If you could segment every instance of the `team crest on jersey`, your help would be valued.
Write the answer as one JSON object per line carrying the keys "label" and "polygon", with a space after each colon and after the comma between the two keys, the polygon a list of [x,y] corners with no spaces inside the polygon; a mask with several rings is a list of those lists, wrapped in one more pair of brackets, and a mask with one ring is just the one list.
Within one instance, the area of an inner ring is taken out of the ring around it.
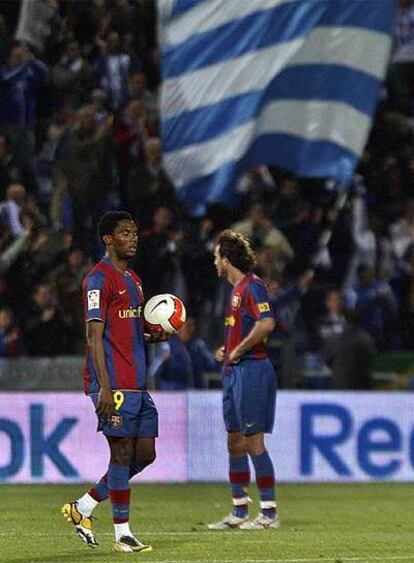
{"label": "team crest on jersey", "polygon": [[119,428],[122,424],[123,421],[122,416],[118,413],[116,413],[112,415],[110,421],[111,426],[115,428]]}
{"label": "team crest on jersey", "polygon": [[235,310],[236,309],[239,307],[241,299],[240,300],[240,295],[236,294],[232,297],[232,306]]}

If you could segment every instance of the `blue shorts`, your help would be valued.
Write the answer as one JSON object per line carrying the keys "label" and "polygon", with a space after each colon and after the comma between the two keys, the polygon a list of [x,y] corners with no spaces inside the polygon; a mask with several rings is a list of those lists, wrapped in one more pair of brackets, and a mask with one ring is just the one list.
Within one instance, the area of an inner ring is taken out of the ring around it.
{"label": "blue shorts", "polygon": [[[115,411],[111,418],[111,421],[106,421],[102,417],[98,417],[98,431],[102,431],[104,435],[108,436],[123,437],[158,437],[158,413],[154,403],[148,392],[144,391],[114,391]],[[96,408],[98,400],[98,394],[92,394],[91,398]]]}
{"label": "blue shorts", "polygon": [[271,433],[274,424],[277,384],[276,374],[272,365],[268,359],[246,359],[235,365],[228,366],[223,376],[223,414],[227,432],[238,431],[247,436],[260,432]]}

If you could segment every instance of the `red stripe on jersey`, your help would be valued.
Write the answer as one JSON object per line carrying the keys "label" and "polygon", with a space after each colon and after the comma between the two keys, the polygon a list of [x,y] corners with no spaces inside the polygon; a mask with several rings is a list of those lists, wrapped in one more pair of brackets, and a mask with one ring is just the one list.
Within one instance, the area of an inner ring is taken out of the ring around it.
{"label": "red stripe on jersey", "polygon": [[249,280],[249,276],[245,276],[234,288],[232,293],[229,307],[227,313],[227,324],[225,334],[225,351],[227,355],[240,343],[243,338],[242,307],[242,303],[245,287]]}

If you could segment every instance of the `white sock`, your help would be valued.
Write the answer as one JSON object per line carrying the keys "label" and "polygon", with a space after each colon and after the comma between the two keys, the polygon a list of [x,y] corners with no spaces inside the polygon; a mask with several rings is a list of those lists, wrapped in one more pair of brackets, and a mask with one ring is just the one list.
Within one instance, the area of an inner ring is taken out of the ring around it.
{"label": "white sock", "polygon": [[93,511],[99,503],[99,502],[94,499],[89,493],[85,493],[82,497],[77,500],[78,504],[78,509],[83,515],[88,517],[91,516],[91,515]]}
{"label": "white sock", "polygon": [[133,536],[129,526],[129,522],[124,522],[126,523],[114,524],[115,536],[115,541],[118,542],[121,538],[123,536]]}

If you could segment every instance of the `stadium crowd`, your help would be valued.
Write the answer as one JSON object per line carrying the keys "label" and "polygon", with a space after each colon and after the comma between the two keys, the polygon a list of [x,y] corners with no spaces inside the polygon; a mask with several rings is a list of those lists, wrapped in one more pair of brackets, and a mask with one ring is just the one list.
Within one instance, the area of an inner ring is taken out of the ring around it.
{"label": "stadium crowd", "polygon": [[[267,280],[278,323],[269,343],[274,363],[283,367],[283,385],[296,385],[291,377],[297,366],[293,358],[321,364],[326,361],[334,370],[334,387],[369,388],[368,378],[376,351],[411,350],[414,337],[414,94],[412,90],[414,66],[414,1],[400,0],[395,32],[395,48],[370,138],[343,211],[336,217],[333,211],[338,187],[330,180],[297,179],[284,170],[263,166],[251,171],[239,181],[240,206],[233,210],[214,204],[203,218],[193,219],[179,200],[163,167],[159,125],[160,54],[156,39],[155,3],[151,0],[86,0],[78,2],[52,0],[44,3],[45,34],[33,35],[18,22],[17,1],[0,15],[0,332],[0,357],[81,354],[85,343],[81,297],[81,279],[103,252],[95,233],[99,216],[110,208],[126,208],[138,220],[140,231],[139,253],[131,265],[142,278],[147,296],[168,291],[184,298],[191,318],[191,328],[173,342],[167,353],[161,349],[155,362],[175,364],[189,365],[187,376],[176,385],[203,387],[202,371],[216,368],[208,350],[221,343],[223,309],[228,289],[217,277],[213,262],[214,237],[227,226],[250,237],[258,256],[258,273]],[[326,229],[334,229],[327,248],[317,243]],[[202,348],[206,364],[193,368],[194,358],[200,358]],[[172,369],[162,365],[164,380]]]}

